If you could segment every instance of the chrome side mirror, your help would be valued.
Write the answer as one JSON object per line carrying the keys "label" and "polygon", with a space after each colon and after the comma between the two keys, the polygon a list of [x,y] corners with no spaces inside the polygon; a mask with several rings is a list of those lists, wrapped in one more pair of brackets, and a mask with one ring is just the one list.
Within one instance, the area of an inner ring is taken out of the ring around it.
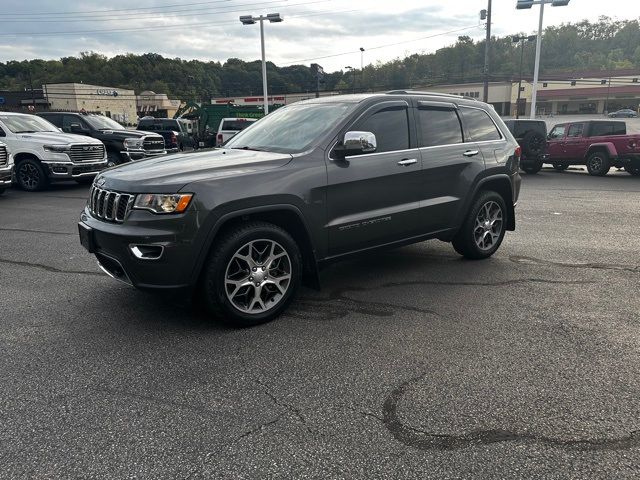
{"label": "chrome side mirror", "polygon": [[375,152],[377,148],[377,141],[374,133],[362,131],[350,131],[345,134],[342,144],[335,148],[343,156],[355,155]]}

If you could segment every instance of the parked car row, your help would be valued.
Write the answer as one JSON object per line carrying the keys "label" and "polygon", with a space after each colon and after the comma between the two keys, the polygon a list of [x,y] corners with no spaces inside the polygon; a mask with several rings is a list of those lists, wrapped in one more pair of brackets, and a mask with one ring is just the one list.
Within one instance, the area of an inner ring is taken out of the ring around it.
{"label": "parked car row", "polygon": [[163,138],[157,134],[126,129],[110,118],[100,115],[65,112],[44,112],[37,115],[7,112],[0,112],[0,194],[13,183],[28,191],[42,190],[51,182],[62,180],[74,180],[79,183],[90,183],[99,172],[108,167],[166,153]]}
{"label": "parked car row", "polygon": [[572,165],[586,165],[588,173],[595,176],[602,176],[607,174],[611,167],[623,168],[631,175],[640,176],[640,135],[627,134],[626,123],[622,121],[598,120],[571,122],[555,125],[547,136],[546,123],[540,120],[506,120],[506,124],[521,146],[523,152],[521,167],[526,173],[535,174],[542,168],[543,164],[551,164],[558,171],[563,171]]}

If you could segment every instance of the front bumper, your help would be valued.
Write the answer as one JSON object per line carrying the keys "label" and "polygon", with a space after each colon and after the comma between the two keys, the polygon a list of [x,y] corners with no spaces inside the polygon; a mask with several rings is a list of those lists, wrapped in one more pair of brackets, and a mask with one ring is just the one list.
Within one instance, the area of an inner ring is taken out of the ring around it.
{"label": "front bumper", "polygon": [[42,160],[41,163],[47,167],[49,177],[54,180],[57,179],[63,180],[68,179],[73,179],[96,175],[105,168],[107,167],[107,162],[106,158],[104,160],[97,162],[77,162],[50,160]]}
{"label": "front bumper", "polygon": [[119,152],[123,157],[130,161],[135,161],[140,160],[151,157],[154,157],[168,154],[167,150],[154,150],[150,151],[140,149],[142,150],[126,150]]}
{"label": "front bumper", "polygon": [[[192,277],[199,249],[194,240],[198,227],[196,211],[191,210],[183,214],[168,216],[161,216],[140,210],[131,210],[124,223],[104,222],[93,217],[86,207],[80,218],[79,228],[81,242],[89,252],[95,255],[101,268],[112,277],[143,290],[181,290],[190,289],[194,282]],[[140,257],[140,249],[153,248],[157,253],[148,258]]]}
{"label": "front bumper", "polygon": [[0,188],[3,188],[10,187],[12,182],[12,176],[13,164],[12,164],[7,167],[4,167],[0,168]]}

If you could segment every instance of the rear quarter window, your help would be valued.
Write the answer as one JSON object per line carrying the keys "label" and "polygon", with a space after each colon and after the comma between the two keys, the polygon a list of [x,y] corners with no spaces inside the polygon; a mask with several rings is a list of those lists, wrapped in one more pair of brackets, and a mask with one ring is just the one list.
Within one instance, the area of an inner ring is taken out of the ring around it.
{"label": "rear quarter window", "polygon": [[470,139],[475,142],[484,141],[500,140],[502,136],[495,124],[487,112],[481,109],[461,106],[461,110],[463,114],[465,126],[471,138]]}
{"label": "rear quarter window", "polygon": [[253,122],[248,121],[244,120],[225,120],[221,126],[221,130],[227,131],[240,131],[250,126]]}

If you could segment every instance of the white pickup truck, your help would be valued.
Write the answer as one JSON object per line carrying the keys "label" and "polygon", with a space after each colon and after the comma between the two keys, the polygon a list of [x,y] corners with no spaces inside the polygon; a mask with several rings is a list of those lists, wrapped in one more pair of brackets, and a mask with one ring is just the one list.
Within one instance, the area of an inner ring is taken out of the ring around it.
{"label": "white pickup truck", "polygon": [[51,181],[62,180],[74,180],[80,183],[89,183],[107,164],[105,148],[102,142],[96,139],[80,135],[64,133],[51,123],[35,115],[6,112],[0,112],[0,141],[6,144],[11,152],[15,165],[14,177],[20,187],[28,191],[36,191],[45,188]]}
{"label": "white pickup truck", "polygon": [[220,146],[238,133],[251,125],[257,119],[247,118],[223,118],[220,123],[216,138],[216,146]]}
{"label": "white pickup truck", "polygon": [[6,189],[11,186],[12,179],[13,159],[11,153],[5,144],[0,142],[0,195],[3,194]]}

